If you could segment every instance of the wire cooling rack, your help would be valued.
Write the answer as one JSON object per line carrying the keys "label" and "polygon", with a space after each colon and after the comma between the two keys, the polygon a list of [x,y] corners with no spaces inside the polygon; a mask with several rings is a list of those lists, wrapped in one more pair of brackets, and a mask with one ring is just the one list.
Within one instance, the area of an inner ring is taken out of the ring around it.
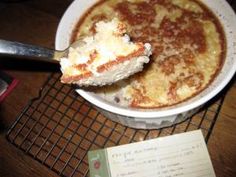
{"label": "wire cooling rack", "polygon": [[[133,129],[112,121],[108,119],[98,112],[92,105],[76,94],[73,88],[67,85],[61,84],[59,80],[60,74],[54,73],[49,78],[41,89],[38,97],[30,101],[7,133],[7,139],[13,144],[35,159],[61,176],[70,177],[82,177],[89,176],[87,155],[87,151],[96,149],[135,142],[178,133],[201,129],[207,143],[221,108],[224,99],[224,95],[212,101],[203,107],[199,112],[183,122],[170,127],[153,130]],[[227,0],[232,7],[236,10],[236,1],[232,0]]]}
{"label": "wire cooling rack", "polygon": [[7,138],[10,142],[41,163],[62,176],[71,177],[76,177],[89,176],[87,155],[87,151],[91,150],[139,141],[198,129],[202,130],[206,141],[208,140],[218,116],[223,101],[223,97],[214,101],[205,107],[192,117],[183,122],[170,127],[154,130],[133,129],[112,121],[108,119],[101,114],[89,103],[77,94],[71,86],[61,84],[59,80],[61,74],[55,73],[51,75],[42,88],[38,97],[32,100],[25,108],[7,133]]}

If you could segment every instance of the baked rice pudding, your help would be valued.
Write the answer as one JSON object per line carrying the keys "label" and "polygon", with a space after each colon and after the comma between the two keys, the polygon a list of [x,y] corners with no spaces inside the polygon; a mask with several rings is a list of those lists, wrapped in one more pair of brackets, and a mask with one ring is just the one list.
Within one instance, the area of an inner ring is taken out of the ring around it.
{"label": "baked rice pudding", "polygon": [[116,17],[128,26],[128,33],[133,41],[138,42],[150,43],[152,47],[152,53],[151,60],[145,67],[143,71],[112,85],[92,90],[97,94],[106,100],[124,107],[144,108],[155,108],[173,105],[184,101],[194,96],[203,90],[212,82],[219,72],[224,62],[226,50],[226,42],[223,29],[219,21],[216,17],[203,3],[198,0],[100,0],[86,12],[75,27],[71,41],[73,42],[82,35],[90,35],[96,33],[95,24],[100,21],[109,21]]}
{"label": "baked rice pudding", "polygon": [[137,72],[142,71],[143,65],[149,62],[150,60],[149,56],[151,55],[151,46],[149,43],[135,42],[130,41],[130,37],[126,33],[126,25],[120,21],[116,17],[110,21],[104,22],[105,21],[100,21],[95,24],[96,28],[95,27],[96,33],[89,36],[82,37],[74,43],[69,47],[67,56],[60,59],[61,70],[62,72],[61,82],[69,84],[75,84],[79,86],[98,86],[109,85],[122,79],[124,79]]}

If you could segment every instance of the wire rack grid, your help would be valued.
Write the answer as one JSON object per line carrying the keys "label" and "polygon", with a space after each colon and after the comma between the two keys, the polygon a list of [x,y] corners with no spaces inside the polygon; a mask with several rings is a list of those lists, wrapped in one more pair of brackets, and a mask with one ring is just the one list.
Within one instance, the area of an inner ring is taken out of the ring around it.
{"label": "wire rack grid", "polygon": [[89,150],[97,149],[146,140],[155,138],[198,129],[201,129],[207,142],[218,116],[223,101],[223,97],[214,101],[205,107],[196,114],[185,121],[170,127],[154,130],[133,129],[112,121],[108,119],[101,114],[89,103],[77,94],[71,86],[61,84],[59,80],[61,74],[53,73],[43,86],[38,98],[33,99],[25,108],[7,133],[7,138],[10,142],[41,163],[57,173],[59,175],[69,177],[76,177],[89,176],[87,154]]}

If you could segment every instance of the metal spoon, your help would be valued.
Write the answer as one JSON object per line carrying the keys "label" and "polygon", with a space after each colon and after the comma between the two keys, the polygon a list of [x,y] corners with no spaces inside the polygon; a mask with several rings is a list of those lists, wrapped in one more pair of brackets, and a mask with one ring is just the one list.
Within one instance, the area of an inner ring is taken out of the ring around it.
{"label": "metal spoon", "polygon": [[43,47],[27,44],[16,42],[4,40],[0,39],[0,55],[11,56],[18,57],[22,57],[35,60],[51,62],[58,63],[62,57],[67,57],[69,47],[75,47],[79,45],[81,45],[82,42],[79,40],[75,42],[66,49],[62,51],[59,51]]}
{"label": "metal spoon", "polygon": [[[71,47],[74,48],[81,47],[87,43],[81,39],[80,39],[73,43],[66,49],[62,51],[59,51],[38,46],[9,41],[3,40],[0,39],[0,55],[12,56],[17,57],[21,57],[23,58],[50,62],[59,63],[60,59],[64,57],[68,57],[69,50]],[[120,63],[115,67],[111,67],[107,70],[98,74],[94,74],[90,77],[82,79],[63,81],[63,83],[72,83],[76,84],[80,86],[86,86],[90,85],[97,86],[101,86],[111,84],[120,80],[128,77],[133,74],[142,70],[145,63],[149,62],[149,58],[146,56],[137,56],[127,62]],[[123,67],[120,66],[123,64]]]}

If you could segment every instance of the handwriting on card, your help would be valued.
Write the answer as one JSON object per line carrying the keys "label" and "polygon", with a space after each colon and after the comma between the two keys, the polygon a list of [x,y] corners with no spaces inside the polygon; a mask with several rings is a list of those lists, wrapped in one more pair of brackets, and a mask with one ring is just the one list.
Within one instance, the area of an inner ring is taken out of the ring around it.
{"label": "handwriting on card", "polygon": [[114,177],[151,177],[149,176],[165,177],[215,177],[214,171],[207,150],[201,131],[192,131],[194,132],[180,134],[167,137],[154,139],[136,143],[132,143],[128,145],[124,145],[105,149],[104,152],[106,161],[108,161],[103,164],[107,164],[106,170],[108,175]]}

